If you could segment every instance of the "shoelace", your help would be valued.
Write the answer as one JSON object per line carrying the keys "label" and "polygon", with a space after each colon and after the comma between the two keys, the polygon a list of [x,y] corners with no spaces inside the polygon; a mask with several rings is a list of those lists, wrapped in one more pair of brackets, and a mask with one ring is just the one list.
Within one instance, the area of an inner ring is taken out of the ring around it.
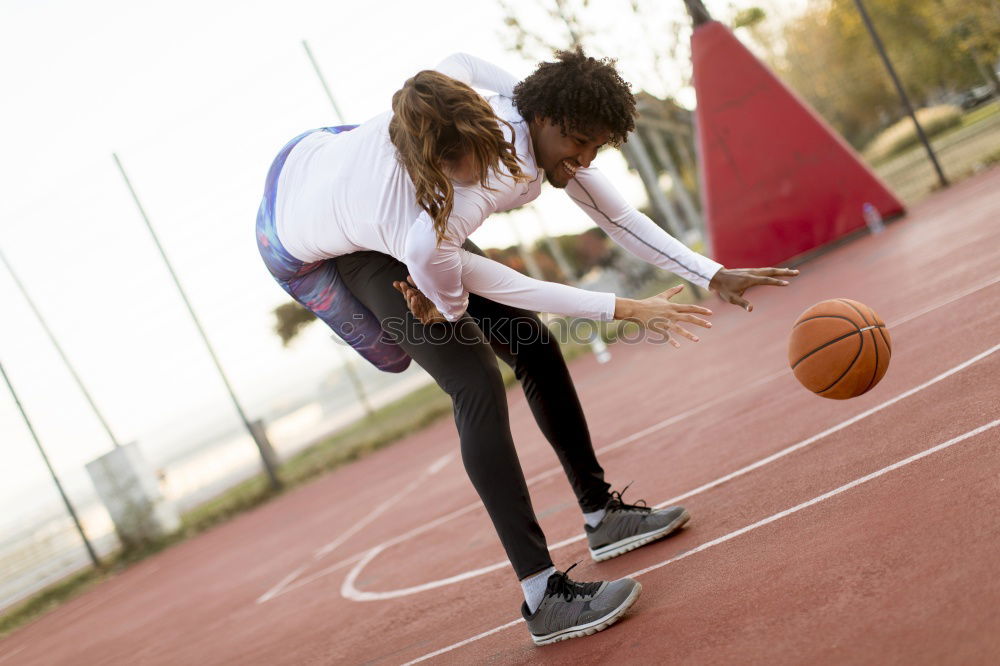
{"label": "shoelace", "polygon": [[611,498],[607,507],[607,511],[637,511],[643,513],[650,513],[653,509],[647,506],[645,500],[639,499],[636,504],[629,504],[623,501],[622,497],[624,493],[632,484],[631,482],[620,491],[611,491]]}
{"label": "shoelace", "polygon": [[557,572],[550,577],[548,583],[546,591],[546,595],[557,596],[563,596],[566,601],[570,601],[575,597],[580,597],[589,596],[595,593],[601,587],[601,582],[592,582],[586,583],[574,581],[569,578],[568,574],[579,562],[572,564],[565,572]]}

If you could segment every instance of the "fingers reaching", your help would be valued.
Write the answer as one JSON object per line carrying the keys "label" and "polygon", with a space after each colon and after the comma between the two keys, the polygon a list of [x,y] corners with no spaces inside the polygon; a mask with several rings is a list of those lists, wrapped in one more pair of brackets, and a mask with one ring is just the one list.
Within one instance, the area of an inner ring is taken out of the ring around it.
{"label": "fingers reaching", "polygon": [[785,286],[789,284],[788,281],[777,278],[771,277],[755,276],[755,281],[753,286],[762,285],[768,285]]}
{"label": "fingers reaching", "polygon": [[736,293],[728,295],[727,299],[729,303],[736,305],[741,308],[748,312],[752,312],[753,307],[750,302],[743,298],[741,294],[734,294]]}
{"label": "fingers reaching", "polygon": [[671,332],[682,336],[694,342],[699,342],[700,338],[694,334],[688,331],[682,327],[674,324],[671,328]]}
{"label": "fingers reaching", "polygon": [[695,313],[709,316],[714,313],[708,308],[691,304],[676,304],[674,307],[675,311],[686,313]]}
{"label": "fingers reaching", "polygon": [[705,328],[712,328],[712,323],[706,320],[696,316],[687,314],[683,314],[676,317],[677,321],[684,321]]}
{"label": "fingers reaching", "polygon": [[769,267],[763,267],[761,268],[748,268],[734,269],[734,270],[754,275],[774,277],[772,276],[796,276],[801,272],[797,269]]}

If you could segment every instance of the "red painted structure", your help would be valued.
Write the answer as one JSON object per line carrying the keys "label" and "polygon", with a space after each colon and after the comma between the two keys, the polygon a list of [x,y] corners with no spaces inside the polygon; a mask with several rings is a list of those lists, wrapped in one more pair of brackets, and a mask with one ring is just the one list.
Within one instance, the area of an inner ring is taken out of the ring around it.
{"label": "red painted structure", "polygon": [[806,104],[741,44],[727,28],[714,20],[696,27],[691,40],[697,105],[698,140],[701,154],[702,194],[713,258],[727,266],[771,266],[828,243],[864,226],[861,207],[869,201],[887,218],[904,213],[904,207],[883,182],[864,164],[855,151]]}

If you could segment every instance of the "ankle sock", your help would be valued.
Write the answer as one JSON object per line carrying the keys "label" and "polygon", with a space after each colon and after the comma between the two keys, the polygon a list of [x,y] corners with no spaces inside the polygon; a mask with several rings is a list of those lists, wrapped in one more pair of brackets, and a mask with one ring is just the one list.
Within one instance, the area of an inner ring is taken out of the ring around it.
{"label": "ankle sock", "polygon": [[583,516],[587,525],[592,528],[596,527],[601,521],[605,515],[606,511],[604,508],[596,511],[587,513],[583,513]]}
{"label": "ankle sock", "polygon": [[531,576],[520,581],[522,587],[529,613],[534,613],[542,601],[547,585],[548,578],[556,571],[556,567],[552,566],[547,569]]}

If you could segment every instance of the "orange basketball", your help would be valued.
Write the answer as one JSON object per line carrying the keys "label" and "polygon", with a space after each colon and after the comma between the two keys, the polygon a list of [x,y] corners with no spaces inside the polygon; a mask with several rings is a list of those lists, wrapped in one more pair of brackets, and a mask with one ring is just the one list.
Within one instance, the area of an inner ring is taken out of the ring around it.
{"label": "orange basketball", "polygon": [[841,298],[819,302],[802,313],[794,325],[789,341],[788,356],[790,365],[796,377],[806,388],[823,397],[834,399],[847,399],[861,395],[873,388],[884,377],[891,355],[891,340],[885,324],[868,306],[853,300]]}

